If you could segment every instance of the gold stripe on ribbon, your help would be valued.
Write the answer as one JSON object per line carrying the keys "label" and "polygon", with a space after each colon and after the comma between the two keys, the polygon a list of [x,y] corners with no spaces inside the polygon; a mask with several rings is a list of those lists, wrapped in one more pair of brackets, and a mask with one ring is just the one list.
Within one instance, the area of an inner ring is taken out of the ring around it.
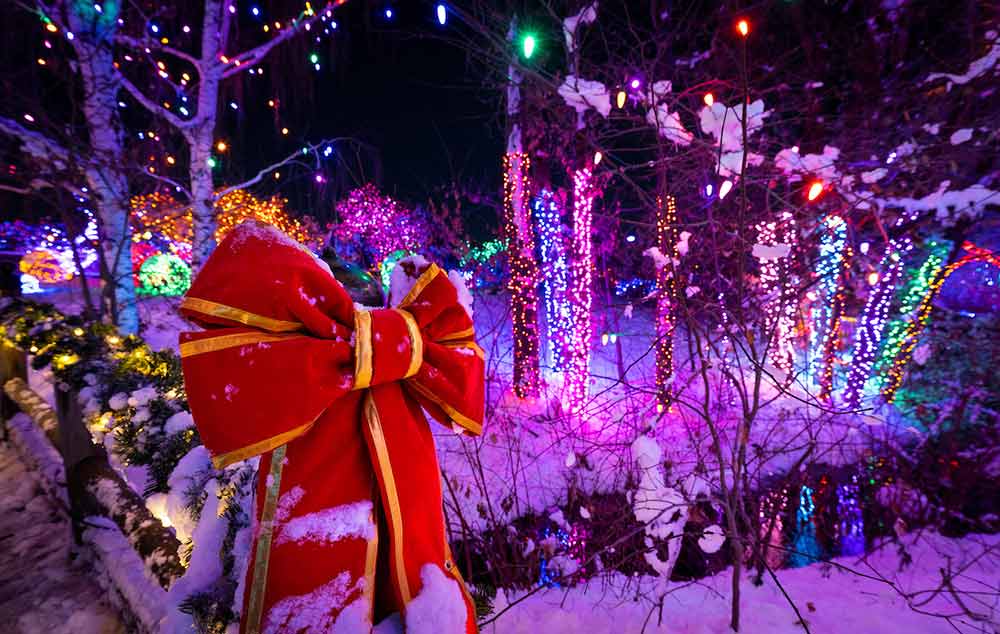
{"label": "gold stripe on ribbon", "polygon": [[187,296],[182,301],[179,307],[207,315],[241,323],[250,326],[273,332],[290,332],[298,330],[304,326],[300,323],[271,318],[219,303],[194,297]]}
{"label": "gold stripe on ribbon", "polygon": [[363,593],[368,604],[369,616],[369,621],[374,622],[374,608],[375,574],[377,562],[378,548],[378,525],[377,516],[378,494],[377,489],[372,492],[373,498],[373,509],[370,517],[373,527],[373,536],[367,543],[365,571],[365,585]]}
{"label": "gold stripe on ribbon", "polygon": [[403,530],[401,509],[386,442],[383,431],[380,417],[372,396],[370,392],[365,394],[364,410],[371,434],[373,443],[377,456],[377,465],[381,474],[387,497],[389,520],[392,527],[391,541],[396,568],[397,580],[404,608],[410,601],[412,597],[409,588],[406,572],[403,548]]}
{"label": "gold stripe on ribbon", "polygon": [[274,450],[271,458],[269,484],[267,488],[263,505],[253,571],[253,580],[250,592],[247,613],[247,634],[259,634],[261,625],[264,596],[266,588],[270,551],[274,528],[273,523],[278,503],[283,465],[287,447],[282,445]]}
{"label": "gold stripe on ribbon", "polygon": [[272,450],[277,451],[278,447],[284,445],[307,432],[312,426],[314,422],[310,422],[283,433],[271,437],[250,445],[213,457],[212,462],[216,469],[221,469],[229,465],[266,452]]}
{"label": "gold stripe on ribbon", "polygon": [[412,303],[425,287],[430,284],[433,280],[441,271],[437,264],[431,263],[428,267],[417,279],[412,287],[404,298],[396,305],[399,307],[404,307]]}
{"label": "gold stripe on ribbon", "polygon": [[405,379],[415,375],[419,370],[423,362],[423,339],[417,323],[412,314],[407,311],[399,309],[392,309],[404,319],[411,342],[411,354],[409,366],[405,374],[402,378]]}
{"label": "gold stripe on ribbon", "polygon": [[423,396],[440,407],[453,421],[474,434],[479,435],[482,433],[482,425],[474,420],[466,416],[434,394],[432,391],[415,381],[408,381],[406,385],[411,387]]}
{"label": "gold stripe on ribbon", "polygon": [[355,311],[355,355],[354,390],[363,389],[369,387],[371,383],[373,371],[372,326],[372,317],[369,311]]}
{"label": "gold stripe on ribbon", "polygon": [[485,360],[485,352],[478,344],[473,341],[467,342],[445,342],[438,345],[451,349],[467,349],[471,350],[481,359]]}
{"label": "gold stripe on ribbon", "polygon": [[444,342],[468,339],[473,339],[475,335],[474,327],[469,327],[469,328],[451,333],[441,336],[436,339],[437,342]]}
{"label": "gold stripe on ribbon", "polygon": [[200,339],[185,342],[180,344],[180,354],[183,358],[245,345],[260,343],[273,342],[304,337],[298,334],[282,334],[259,332],[245,332]]}

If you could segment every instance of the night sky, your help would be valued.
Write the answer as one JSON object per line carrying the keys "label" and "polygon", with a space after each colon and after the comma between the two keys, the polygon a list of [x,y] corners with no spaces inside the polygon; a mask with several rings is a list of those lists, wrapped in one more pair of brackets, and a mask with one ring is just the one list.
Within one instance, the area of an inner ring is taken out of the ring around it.
{"label": "night sky", "polygon": [[[499,189],[499,166],[502,144],[499,113],[502,106],[499,95],[481,80],[483,71],[469,63],[467,53],[451,42],[452,29],[462,28],[453,16],[443,28],[436,22],[433,3],[401,3],[395,7],[392,21],[384,17],[384,4],[351,1],[335,10],[338,28],[334,35],[315,46],[306,38],[290,44],[268,65],[275,73],[291,64],[298,64],[293,80],[272,77],[268,87],[280,98],[282,114],[301,135],[284,143],[293,150],[295,141],[312,141],[332,137],[351,137],[364,144],[362,165],[353,158],[354,146],[346,142],[337,150],[347,164],[330,165],[329,185],[319,193],[306,177],[283,186],[283,193],[302,205],[323,207],[350,188],[372,179],[388,192],[410,202],[423,201],[430,190],[458,178],[488,190]],[[246,91],[247,112],[236,121],[240,143],[245,151],[243,170],[255,169],[285,152],[284,147],[273,147],[273,114],[262,106],[269,96],[266,90],[255,90],[252,76],[240,87]],[[304,60],[310,52],[319,51],[323,69],[315,73]]]}

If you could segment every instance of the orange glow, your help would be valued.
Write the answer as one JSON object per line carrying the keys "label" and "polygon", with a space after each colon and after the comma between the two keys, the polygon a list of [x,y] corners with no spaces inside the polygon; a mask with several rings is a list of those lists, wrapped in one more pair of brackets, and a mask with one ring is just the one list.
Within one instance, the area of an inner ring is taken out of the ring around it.
{"label": "orange glow", "polygon": [[705,94],[703,99],[706,106],[707,106],[711,107],[714,103],[714,97],[713,93],[710,92]]}
{"label": "orange glow", "polygon": [[823,183],[819,181],[814,181],[810,186],[807,195],[808,201],[813,201],[817,199],[823,191],[824,187]]}
{"label": "orange glow", "polygon": [[221,152],[225,152],[228,148],[227,144],[223,141],[221,140],[217,142],[216,147],[217,151]]}
{"label": "orange glow", "polygon": [[737,23],[737,28],[740,34],[744,37],[748,36],[749,30],[749,24],[747,20],[743,19]]}

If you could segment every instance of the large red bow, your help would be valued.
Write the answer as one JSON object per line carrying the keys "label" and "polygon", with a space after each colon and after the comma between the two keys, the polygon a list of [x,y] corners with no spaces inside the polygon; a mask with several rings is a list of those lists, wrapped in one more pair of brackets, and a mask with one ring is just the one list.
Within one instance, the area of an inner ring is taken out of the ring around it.
{"label": "large red bow", "polygon": [[[202,439],[218,468],[261,454],[257,503],[258,530],[243,616],[243,632],[269,631],[270,609],[328,583],[331,568],[357,570],[367,582],[358,584],[376,606],[376,616],[404,610],[423,585],[421,570],[427,563],[439,565],[462,585],[447,546],[442,511],[440,480],[433,440],[422,409],[443,423],[477,434],[481,432],[484,392],[483,352],[475,342],[472,321],[447,275],[432,263],[421,273],[406,296],[391,309],[358,308],[322,261],[273,228],[248,223],[235,228],[208,260],[180,306],[183,314],[207,330],[182,334],[180,347],[188,401]],[[388,548],[377,546],[377,538],[342,540],[321,550],[313,544],[283,544],[280,523],[367,499],[381,504],[374,516],[389,538]],[[386,573],[375,579],[376,555],[385,559]],[[469,632],[475,631],[474,612],[466,594]],[[288,491],[296,494],[294,508],[284,513]],[[372,500],[373,475],[380,494]]]}

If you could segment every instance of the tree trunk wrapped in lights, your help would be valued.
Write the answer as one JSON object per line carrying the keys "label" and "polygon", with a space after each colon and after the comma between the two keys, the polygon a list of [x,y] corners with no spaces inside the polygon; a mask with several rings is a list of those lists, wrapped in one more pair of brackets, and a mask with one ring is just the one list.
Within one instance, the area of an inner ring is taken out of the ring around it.
{"label": "tree trunk wrapped in lights", "polygon": [[565,400],[568,411],[573,414],[581,413],[587,397],[590,374],[589,368],[592,333],[592,315],[591,311],[593,295],[592,284],[593,263],[592,248],[592,214],[594,200],[598,192],[592,167],[588,166],[575,171],[573,175],[573,201],[571,251],[572,255],[569,268],[569,304],[571,329],[568,338],[568,367],[565,384]]}
{"label": "tree trunk wrapped in lights", "polygon": [[537,230],[541,257],[543,298],[546,327],[546,336],[548,352],[552,368],[557,371],[565,371],[568,366],[568,345],[567,338],[572,327],[568,297],[569,274],[565,238],[565,227],[562,217],[562,210],[553,193],[543,188],[533,200],[533,219]]}
{"label": "tree trunk wrapped in lights", "polygon": [[524,152],[509,152],[504,156],[503,209],[504,234],[508,244],[508,259],[510,270],[508,286],[511,296],[512,332],[514,347],[514,368],[513,373],[514,391],[520,398],[537,395],[539,384],[539,353],[538,312],[536,288],[539,280],[539,274],[534,252],[534,245],[529,206],[529,178],[530,160]]}
{"label": "tree trunk wrapped in lights", "polygon": [[819,377],[820,398],[828,398],[832,390],[834,355],[838,339],[844,301],[844,292],[842,280],[850,253],[850,248],[846,243],[847,231],[846,223],[842,217],[834,214],[825,218],[822,223],[822,232],[816,274],[820,291],[818,299],[819,305],[818,309],[814,309],[812,337],[810,343],[810,349],[813,353],[810,362],[810,370]]}
{"label": "tree trunk wrapped in lights", "polygon": [[886,402],[891,402],[903,381],[906,369],[921,334],[929,322],[935,298],[950,275],[960,268],[972,262],[987,262],[1000,268],[1000,258],[991,251],[977,246],[968,241],[961,245],[968,254],[940,269],[927,287],[927,291],[919,304],[913,317],[901,336],[898,351],[886,373],[886,378],[882,387],[882,394]]}
{"label": "tree trunk wrapped in lights", "polygon": [[780,220],[761,222],[757,228],[757,244],[779,248],[787,247],[788,251],[785,256],[760,257],[760,282],[764,294],[765,330],[771,338],[768,351],[768,356],[774,366],[787,374],[787,381],[791,381],[794,368],[794,341],[797,304],[790,283],[792,252],[795,248],[796,235],[794,218],[790,212],[783,212]]}
{"label": "tree trunk wrapped in lights", "polygon": [[863,393],[863,388],[869,376],[881,343],[883,331],[890,306],[903,271],[903,257],[914,245],[908,237],[898,241],[892,241],[889,246],[879,265],[878,278],[871,291],[859,321],[845,399],[847,405],[853,408],[859,406]]}
{"label": "tree trunk wrapped in lights", "polygon": [[658,292],[655,323],[656,329],[656,387],[658,412],[662,412],[669,406],[671,398],[671,383],[673,375],[674,333],[676,325],[675,309],[677,298],[676,270],[674,264],[677,258],[676,250],[678,241],[676,203],[674,196],[668,195],[657,196],[657,238],[656,245],[665,261],[657,270],[657,286]]}

